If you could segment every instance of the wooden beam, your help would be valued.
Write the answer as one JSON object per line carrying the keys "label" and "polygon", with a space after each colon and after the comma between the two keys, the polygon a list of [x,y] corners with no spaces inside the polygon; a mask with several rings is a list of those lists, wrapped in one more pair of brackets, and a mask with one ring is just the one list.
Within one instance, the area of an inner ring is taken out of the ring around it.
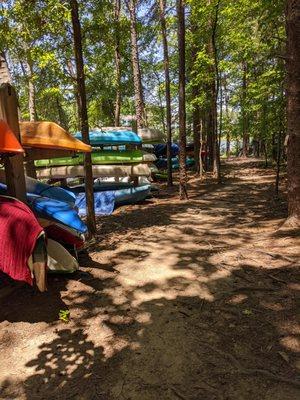
{"label": "wooden beam", "polygon": [[[15,197],[24,202],[26,202],[26,187],[23,160],[24,158],[22,154],[20,155],[16,155],[9,157],[5,157],[4,165],[5,169],[7,187],[8,191],[8,195]],[[20,134],[18,118],[18,105],[16,93],[13,87],[9,83],[5,83],[0,86],[0,118],[7,122],[17,139],[20,141]]]}
{"label": "wooden beam", "polygon": [[71,157],[77,154],[73,151],[63,150],[59,149],[57,150],[51,149],[47,149],[29,148],[25,148],[26,153],[25,160],[25,161],[29,161],[47,159],[66,157]]}

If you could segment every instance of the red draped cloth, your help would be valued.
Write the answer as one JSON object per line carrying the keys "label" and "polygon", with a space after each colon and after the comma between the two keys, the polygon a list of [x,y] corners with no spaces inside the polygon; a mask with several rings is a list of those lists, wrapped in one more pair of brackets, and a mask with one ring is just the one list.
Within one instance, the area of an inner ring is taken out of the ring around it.
{"label": "red draped cloth", "polygon": [[27,205],[13,198],[0,196],[0,270],[1,270],[15,280],[23,281],[33,285],[33,279],[28,264],[28,260],[34,249],[38,237],[43,229],[39,224],[36,218]]}

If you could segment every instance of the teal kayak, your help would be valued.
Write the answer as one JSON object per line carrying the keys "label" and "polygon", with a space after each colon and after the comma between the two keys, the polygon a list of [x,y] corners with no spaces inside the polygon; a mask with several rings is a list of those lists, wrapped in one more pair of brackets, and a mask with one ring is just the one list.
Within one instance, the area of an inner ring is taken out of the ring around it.
{"label": "teal kayak", "polygon": [[[132,131],[128,130],[108,130],[110,131],[101,130],[97,131],[95,130],[89,132],[90,144],[91,146],[108,145],[123,145],[129,144],[138,145],[142,143],[142,139],[138,135]],[[77,132],[75,135],[76,138],[82,140],[81,132]]]}

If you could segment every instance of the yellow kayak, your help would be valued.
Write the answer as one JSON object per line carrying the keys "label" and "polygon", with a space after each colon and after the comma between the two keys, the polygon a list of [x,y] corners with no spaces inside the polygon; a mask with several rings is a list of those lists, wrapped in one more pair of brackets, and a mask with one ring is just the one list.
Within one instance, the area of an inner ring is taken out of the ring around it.
{"label": "yellow kayak", "polygon": [[43,121],[34,122],[24,121],[26,122],[20,122],[21,143],[25,147],[68,150],[80,152],[91,152],[91,146],[88,145],[77,139],[57,124],[53,122]]}

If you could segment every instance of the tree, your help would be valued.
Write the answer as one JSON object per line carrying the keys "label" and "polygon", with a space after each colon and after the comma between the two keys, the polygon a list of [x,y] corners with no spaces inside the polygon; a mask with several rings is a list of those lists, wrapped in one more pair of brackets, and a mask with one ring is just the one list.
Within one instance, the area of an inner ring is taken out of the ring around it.
{"label": "tree", "polygon": [[165,85],[166,114],[166,119],[167,141],[167,160],[168,182],[168,186],[172,186],[172,158],[171,149],[172,139],[171,102],[170,82],[169,61],[169,56],[167,35],[165,13],[165,0],[158,0],[160,22],[161,28],[161,32],[163,45],[164,61]]}
{"label": "tree", "polygon": [[116,89],[115,112],[115,126],[120,126],[120,121],[121,99],[121,65],[120,42],[120,22],[121,0],[115,0],[114,11],[115,34],[115,57],[116,79]]}
{"label": "tree", "polygon": [[178,25],[177,30],[178,44],[179,86],[179,156],[179,193],[180,199],[188,199],[187,190],[187,182],[186,159],[186,107],[185,84],[185,11],[184,0],[177,0],[177,23]]}
{"label": "tree", "polygon": [[[80,118],[81,129],[83,141],[88,144],[90,143],[89,138],[89,130],[87,108],[86,98],[85,79],[83,57],[82,46],[81,27],[79,18],[78,5],[77,0],[70,0],[71,14],[73,30],[74,50],[76,65],[77,85],[79,105],[78,106]],[[94,205],[93,184],[92,164],[91,153],[85,153],[84,165],[85,173],[86,202],[87,206],[87,223],[90,235],[94,235],[96,232],[96,226]]]}
{"label": "tree", "polygon": [[135,99],[135,103],[137,123],[137,128],[143,128],[146,123],[145,108],[141,75],[140,65],[138,44],[137,29],[136,6],[136,0],[128,0],[127,5],[130,17],[131,48],[132,65],[133,73],[134,85]]}
{"label": "tree", "polygon": [[288,192],[288,207],[289,217],[299,221],[300,215],[300,0],[286,0],[286,22],[287,44],[287,57],[286,61],[287,81],[287,132],[288,136],[287,153]]}

